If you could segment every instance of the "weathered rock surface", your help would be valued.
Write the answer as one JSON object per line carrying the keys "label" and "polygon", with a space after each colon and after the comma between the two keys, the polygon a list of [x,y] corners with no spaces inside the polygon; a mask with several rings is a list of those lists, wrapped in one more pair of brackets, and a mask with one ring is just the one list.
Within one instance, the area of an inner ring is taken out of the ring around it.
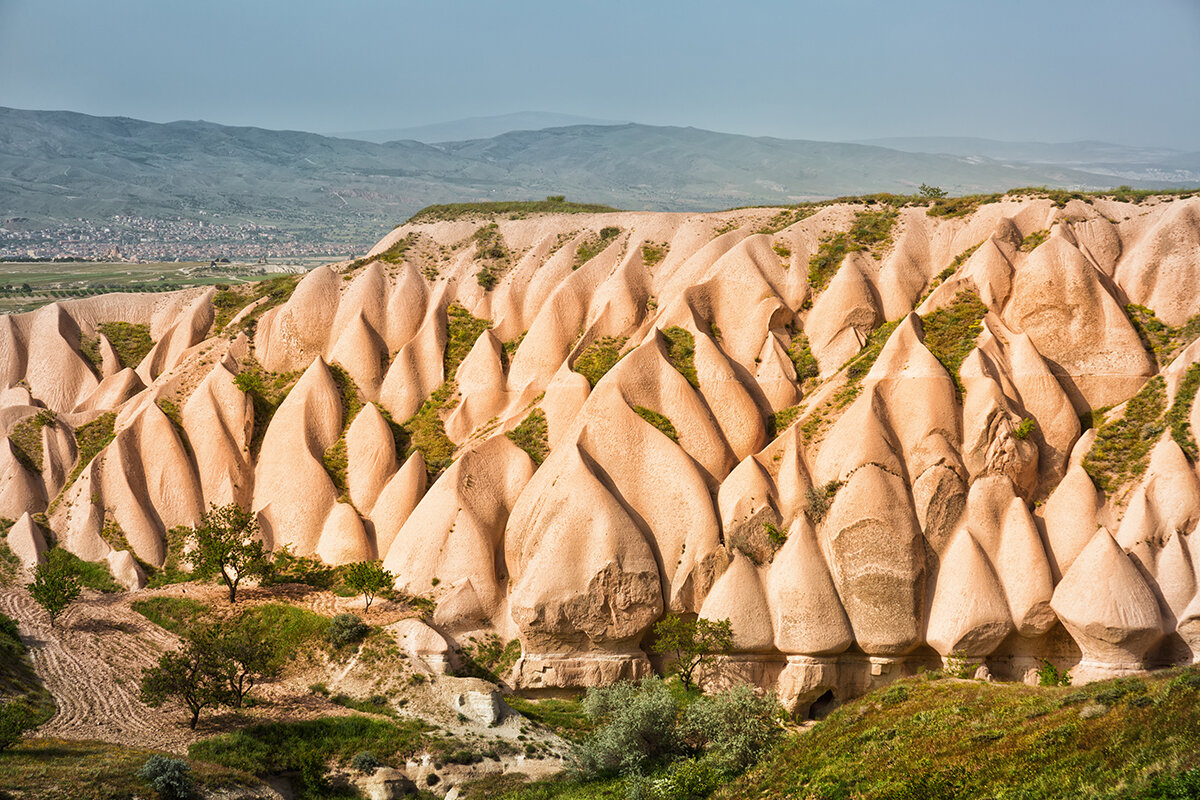
{"label": "weathered rock surface", "polygon": [[[246,292],[246,309],[215,331],[212,290],[83,298],[0,320],[0,515],[14,521],[7,542],[25,565],[36,564],[47,544],[35,519],[46,512],[53,541],[87,559],[105,562],[126,587],[145,582],[139,562],[161,565],[169,528],[194,524],[208,504],[238,503],[257,512],[267,545],[337,563],[381,558],[403,591],[434,601],[432,619],[393,625],[399,645],[431,672],[444,672],[454,657],[453,637],[480,633],[521,640],[513,682],[531,688],[580,687],[648,673],[649,628],[667,612],[732,621],[731,669],[777,689],[795,707],[847,696],[952,655],[980,661],[991,676],[1021,675],[1029,659],[1080,652],[1077,677],[1138,669],[1154,660],[1200,658],[1200,474],[1195,463],[1199,350],[1182,328],[1198,312],[1200,198],[1130,204],[1007,197],[956,219],[901,208],[889,244],[847,254],[820,291],[809,284],[805,265],[825,235],[848,231],[863,206],[830,206],[780,231],[765,232],[778,210],[748,209],[712,214],[623,213],[495,220],[509,261],[485,289],[472,238],[485,219],[402,225],[374,248],[374,256],[410,236],[404,257],[330,265],[309,272],[286,299]],[[124,368],[99,326],[113,320],[148,326],[154,345],[140,363]],[[1124,304],[1139,303],[1176,331],[1176,348],[1154,355],[1143,344]],[[1139,413],[1139,448],[1113,453],[1112,426],[1126,413]],[[979,298],[979,319],[931,318],[966,292]],[[610,226],[619,233],[597,257],[576,264],[578,245]],[[1160,410],[1127,402],[1161,374]],[[801,382],[804,361],[802,332],[820,376]],[[666,243],[667,257],[648,264],[642,244]],[[463,699],[471,714],[487,714],[488,701]],[[82,355],[85,338],[95,343],[98,365]]]}

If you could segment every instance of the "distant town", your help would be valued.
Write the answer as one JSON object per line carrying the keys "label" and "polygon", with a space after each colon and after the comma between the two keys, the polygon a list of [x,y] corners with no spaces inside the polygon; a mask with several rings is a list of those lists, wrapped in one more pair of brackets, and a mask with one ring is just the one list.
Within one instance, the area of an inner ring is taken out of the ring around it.
{"label": "distant town", "polygon": [[370,243],[348,244],[343,237],[314,234],[306,236],[255,223],[229,224],[183,219],[157,219],[134,216],[117,216],[105,221],[78,219],[69,222],[46,225],[18,217],[0,220],[0,261],[80,260],[146,262],[205,261],[251,261],[270,258],[310,257],[346,258],[360,255]]}

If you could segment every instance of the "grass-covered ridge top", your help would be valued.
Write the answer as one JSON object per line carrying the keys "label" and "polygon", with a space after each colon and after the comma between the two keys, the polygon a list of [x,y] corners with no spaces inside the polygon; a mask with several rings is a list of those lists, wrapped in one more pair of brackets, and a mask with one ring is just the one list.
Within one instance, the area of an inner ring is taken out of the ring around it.
{"label": "grass-covered ridge top", "polygon": [[480,218],[489,218],[501,215],[514,215],[518,218],[534,214],[550,214],[563,213],[572,214],[617,212],[621,210],[607,205],[579,203],[568,201],[562,196],[548,196],[545,200],[509,201],[442,204],[432,205],[420,210],[409,219],[408,223],[421,223]]}
{"label": "grass-covered ridge top", "polygon": [[1009,200],[1028,198],[1052,200],[1058,208],[1064,207],[1071,199],[1089,203],[1096,200],[1109,200],[1139,204],[1147,200],[1160,199],[1187,199],[1200,193],[1200,186],[1170,189],[1136,189],[1126,186],[1100,190],[1074,191],[1041,186],[1037,187],[1019,187],[1000,192],[938,197],[915,194],[909,195],[886,193],[841,196],[792,204],[763,204],[730,208],[714,213],[727,213],[732,211],[761,208],[766,209],[783,209],[758,232],[773,233],[810,216],[823,208],[841,205],[887,206],[892,208],[925,207],[930,217],[958,217],[970,215],[981,206]]}

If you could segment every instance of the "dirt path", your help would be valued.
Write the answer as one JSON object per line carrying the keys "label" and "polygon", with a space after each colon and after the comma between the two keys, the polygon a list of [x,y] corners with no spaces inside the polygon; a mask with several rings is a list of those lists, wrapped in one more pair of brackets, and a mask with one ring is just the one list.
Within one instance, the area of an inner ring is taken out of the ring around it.
{"label": "dirt path", "polygon": [[37,673],[54,698],[58,708],[56,715],[38,730],[40,735],[74,739],[97,739],[126,745],[148,746],[181,752],[198,737],[185,726],[177,709],[155,709],[147,707],[136,698],[142,670],[154,664],[162,652],[176,645],[176,638],[131,610],[121,595],[89,595],[67,609],[51,629],[48,617],[24,590],[7,589],[0,591],[0,611],[16,621]]}

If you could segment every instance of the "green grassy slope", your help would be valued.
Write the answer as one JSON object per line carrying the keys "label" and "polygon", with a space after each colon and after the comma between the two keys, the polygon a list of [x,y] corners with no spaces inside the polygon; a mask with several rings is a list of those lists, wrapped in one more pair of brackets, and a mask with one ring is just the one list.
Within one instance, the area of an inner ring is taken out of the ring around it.
{"label": "green grassy slope", "polygon": [[788,737],[774,754],[714,797],[727,798],[854,798],[858,800],[893,798],[992,798],[1000,799],[1035,798],[1156,798],[1197,797],[1200,790],[1200,671],[1189,667],[1146,679],[1120,679],[1077,688],[1054,688],[918,677],[901,682],[845,705],[809,732]]}

